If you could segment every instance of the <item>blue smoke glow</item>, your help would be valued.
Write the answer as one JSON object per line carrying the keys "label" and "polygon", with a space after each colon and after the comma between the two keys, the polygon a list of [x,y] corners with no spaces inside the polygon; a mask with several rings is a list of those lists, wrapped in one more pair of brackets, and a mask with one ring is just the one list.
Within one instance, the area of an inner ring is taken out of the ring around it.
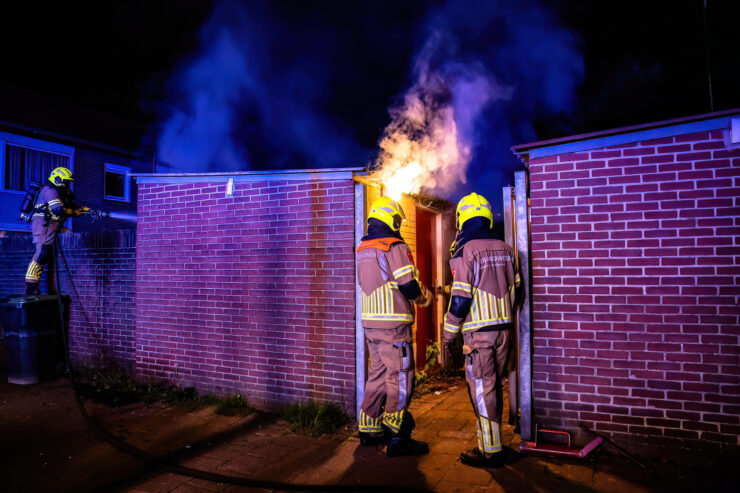
{"label": "blue smoke glow", "polygon": [[283,21],[270,11],[269,5],[257,2],[246,5],[231,0],[216,3],[211,16],[200,31],[201,50],[192,58],[186,61],[177,69],[170,83],[172,99],[159,133],[158,158],[180,170],[191,171],[298,168],[358,165],[367,159],[368,151],[357,143],[348,125],[323,110],[322,106],[331,95],[328,79],[332,72],[326,54],[331,52],[332,38],[318,34],[332,29],[319,23],[304,28],[307,32],[295,32],[295,25]]}
{"label": "blue smoke glow", "polygon": [[[200,31],[200,50],[181,63],[171,78],[169,109],[159,128],[158,159],[184,171],[342,167],[371,164],[375,145],[383,141],[405,103],[414,97],[433,106],[424,116],[431,121],[453,123],[460,140],[464,165],[441,171],[428,191],[453,200],[473,189],[500,203],[500,186],[513,182],[512,171],[520,165],[510,153],[510,146],[538,139],[534,128],[538,119],[560,114],[564,122],[575,108],[575,91],[585,75],[577,37],[558,23],[556,12],[532,0],[515,2],[491,0],[453,1],[413,10],[406,5],[346,6],[293,6],[287,14],[283,5],[267,2],[241,3],[225,0],[217,2],[211,15]],[[352,101],[385,101],[372,109]],[[393,79],[395,90],[381,83]],[[399,79],[405,70],[406,83]],[[391,116],[382,117],[388,107]]]}

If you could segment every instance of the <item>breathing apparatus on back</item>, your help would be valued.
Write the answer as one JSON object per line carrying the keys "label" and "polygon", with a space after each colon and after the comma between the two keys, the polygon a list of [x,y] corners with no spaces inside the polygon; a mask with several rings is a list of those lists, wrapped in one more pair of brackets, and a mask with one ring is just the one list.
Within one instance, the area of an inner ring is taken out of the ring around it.
{"label": "breathing apparatus on back", "polygon": [[32,213],[41,189],[41,184],[36,181],[32,181],[29,185],[20,207],[20,215],[19,220],[23,221],[27,223],[31,221]]}

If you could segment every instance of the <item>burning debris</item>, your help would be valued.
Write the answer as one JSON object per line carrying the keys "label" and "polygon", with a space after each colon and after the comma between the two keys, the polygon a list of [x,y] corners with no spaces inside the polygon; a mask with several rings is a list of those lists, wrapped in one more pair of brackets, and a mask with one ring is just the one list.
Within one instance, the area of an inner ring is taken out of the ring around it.
{"label": "burning debris", "polygon": [[477,118],[487,105],[494,100],[511,97],[511,89],[500,87],[491,74],[487,73],[481,64],[473,63],[445,62],[433,67],[442,36],[435,33],[420,54],[414,69],[416,82],[409,90],[398,105],[390,109],[391,122],[385,130],[379,145],[380,153],[371,167],[373,179],[383,183],[387,195],[397,201],[403,193],[418,194],[422,189],[442,196],[451,194],[459,185],[466,183],[466,169],[472,158],[475,141],[474,123]]}

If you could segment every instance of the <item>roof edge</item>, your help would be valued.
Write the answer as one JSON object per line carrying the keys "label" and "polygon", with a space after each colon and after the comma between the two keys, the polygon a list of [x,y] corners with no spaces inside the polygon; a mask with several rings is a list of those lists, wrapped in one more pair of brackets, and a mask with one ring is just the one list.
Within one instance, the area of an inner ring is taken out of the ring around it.
{"label": "roof edge", "polygon": [[130,176],[134,177],[138,183],[162,183],[185,182],[224,181],[231,179],[235,181],[264,181],[269,179],[278,180],[290,180],[305,179],[307,174],[313,180],[351,179],[355,173],[366,171],[361,167],[346,168],[306,169],[243,171],[227,171],[194,173],[131,173]]}
{"label": "roof edge", "polygon": [[513,146],[510,148],[515,155],[521,155],[535,149],[539,149],[549,147],[560,146],[577,142],[600,139],[601,138],[634,133],[655,129],[675,126],[736,115],[740,115],[740,108],[736,108],[717,112],[708,113],[673,119],[665,120],[630,126],[611,129],[588,133],[535,142]]}
{"label": "roof edge", "polygon": [[79,145],[98,150],[142,160],[150,160],[153,156],[144,154],[142,152],[123,148],[81,138],[71,136],[55,132],[6,121],[0,121],[0,127],[4,127],[13,130],[26,133],[37,139],[51,139],[66,142],[73,145]]}

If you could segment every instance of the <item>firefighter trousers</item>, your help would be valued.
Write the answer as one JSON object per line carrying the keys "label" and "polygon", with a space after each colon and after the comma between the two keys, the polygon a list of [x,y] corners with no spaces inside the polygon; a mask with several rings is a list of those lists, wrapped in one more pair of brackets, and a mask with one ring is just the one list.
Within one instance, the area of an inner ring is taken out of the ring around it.
{"label": "firefighter trousers", "polygon": [[502,450],[500,431],[503,407],[502,384],[502,379],[505,375],[506,365],[509,349],[511,334],[511,330],[493,330],[489,331],[475,331],[463,332],[463,339],[465,358],[465,370],[470,398],[477,418],[478,438],[478,448],[486,458]]}
{"label": "firefighter trousers", "polygon": [[359,431],[376,435],[383,432],[383,424],[394,434],[400,433],[402,422],[411,420],[407,410],[413,392],[414,378],[414,361],[412,343],[412,325],[403,325],[393,329],[365,328],[365,336],[369,353],[369,364],[368,375],[359,417]]}
{"label": "firefighter trousers", "polygon": [[55,271],[56,267],[54,251],[54,238],[49,241],[42,241],[36,242],[37,238],[34,237],[35,252],[28,266],[25,277],[26,284],[39,285],[45,265],[47,267],[48,279],[48,289],[50,294],[56,293],[56,286]]}

